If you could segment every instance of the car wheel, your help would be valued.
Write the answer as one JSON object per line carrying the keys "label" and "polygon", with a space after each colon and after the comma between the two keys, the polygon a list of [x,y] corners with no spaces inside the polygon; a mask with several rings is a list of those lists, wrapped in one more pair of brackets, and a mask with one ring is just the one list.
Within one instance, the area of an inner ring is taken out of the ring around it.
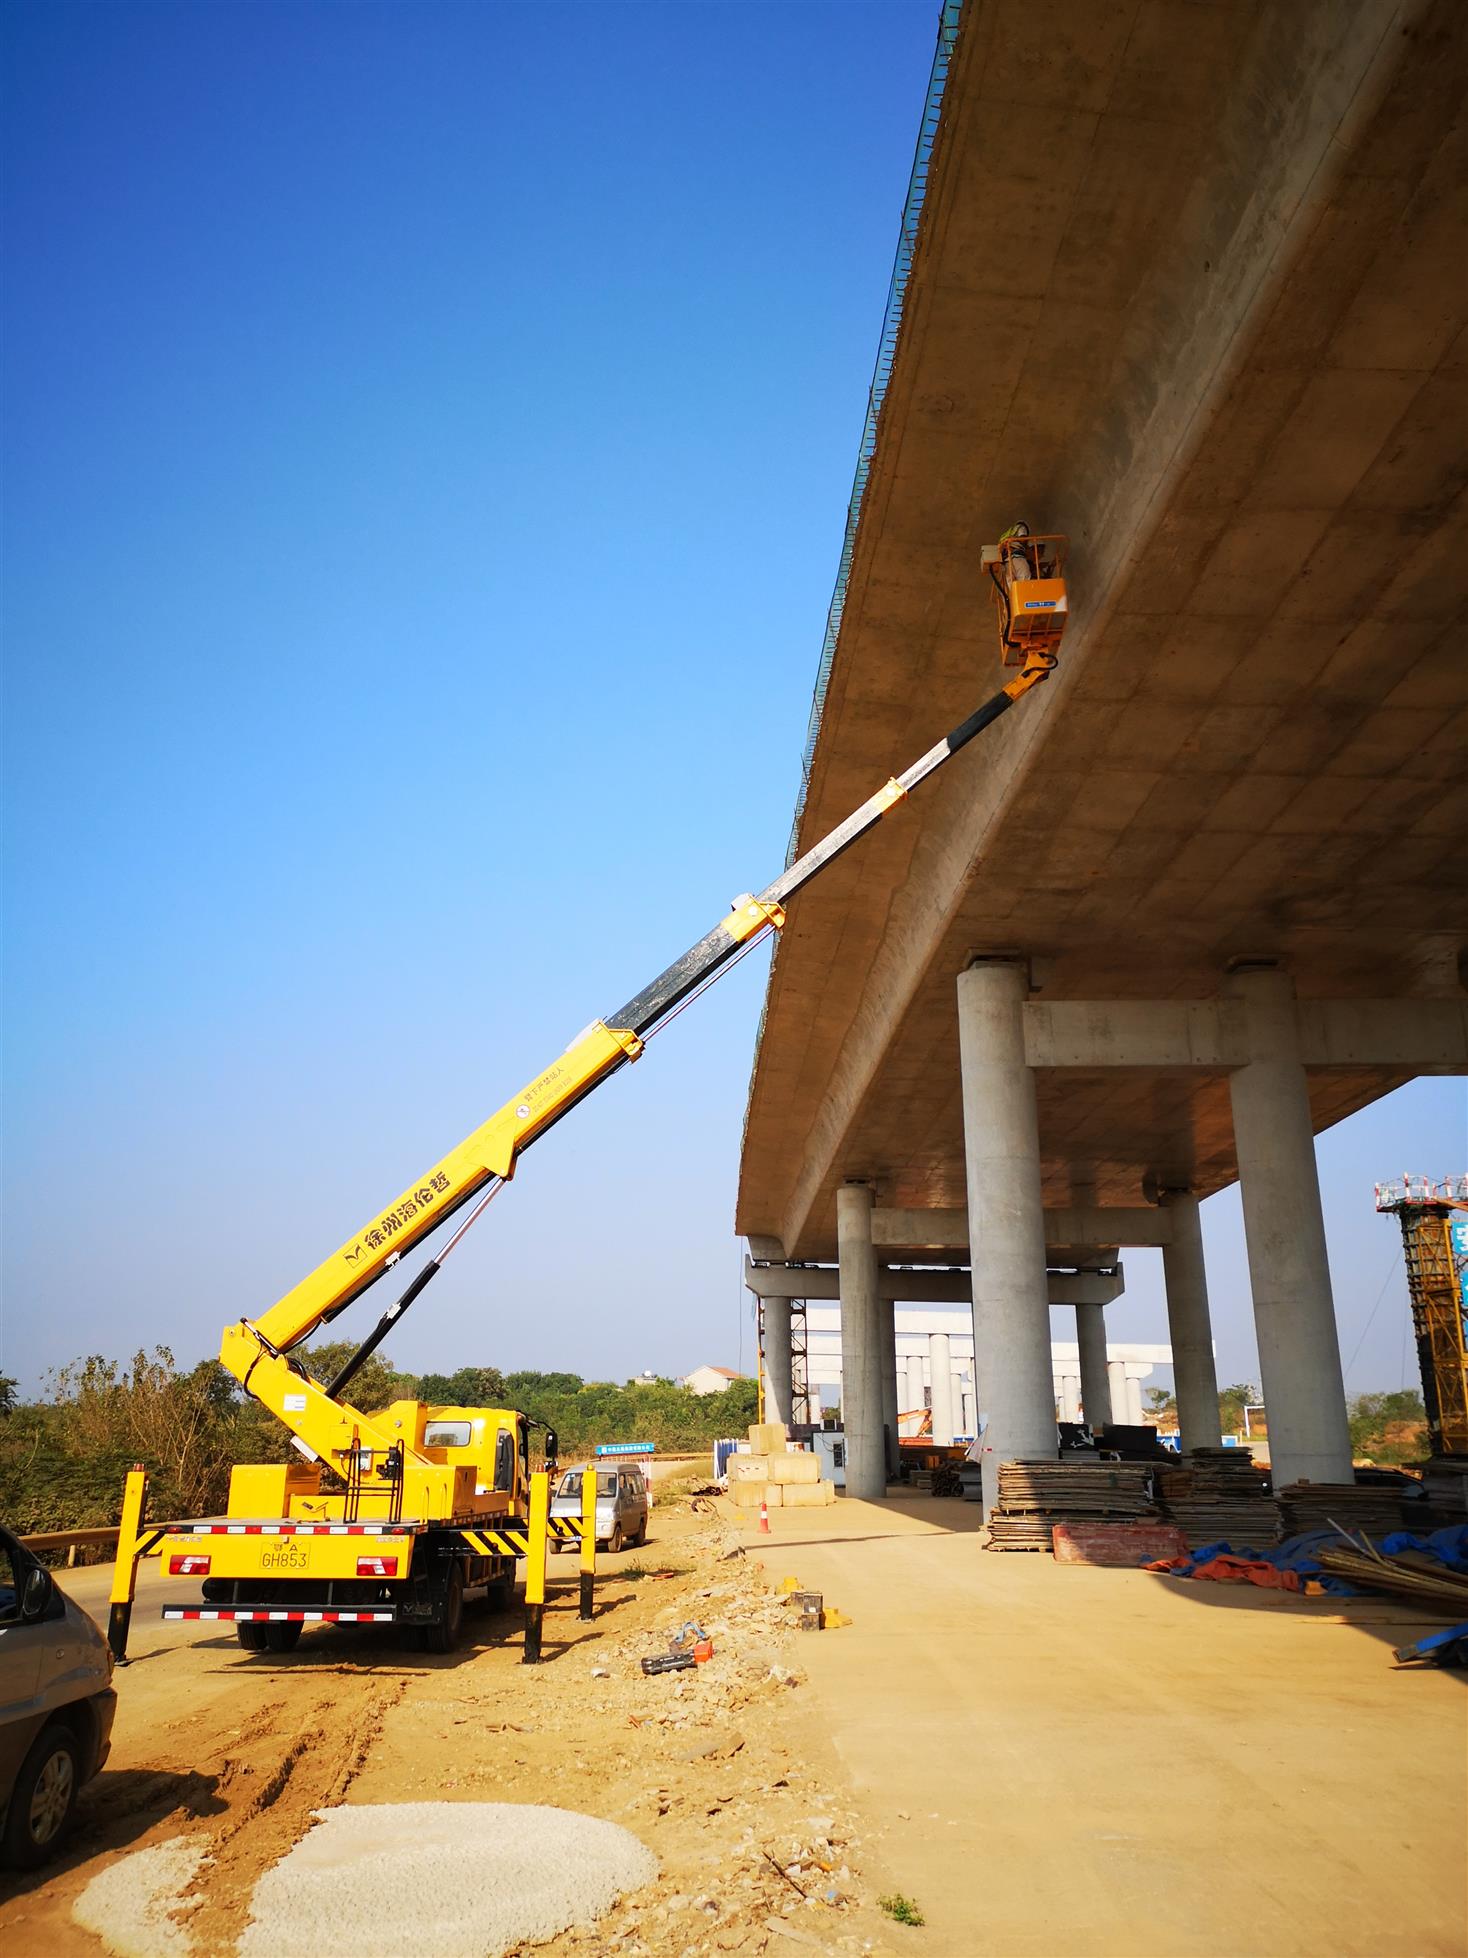
{"label": "car wheel", "polygon": [[293,1652],[301,1640],[303,1624],[297,1621],[273,1622],[264,1627],[266,1648],[273,1652],[286,1653]]}
{"label": "car wheel", "polygon": [[464,1583],[462,1565],[456,1560],[450,1565],[444,1592],[441,1616],[438,1621],[424,1628],[425,1647],[429,1652],[450,1653],[458,1646],[462,1634],[464,1615]]}
{"label": "car wheel", "polygon": [[246,1651],[253,1652],[264,1651],[267,1647],[267,1637],[268,1627],[264,1624],[251,1621],[236,1622],[235,1630],[239,1646]]}
{"label": "car wheel", "polygon": [[66,1727],[56,1723],[44,1729],[21,1766],[10,1796],[0,1857],[8,1867],[26,1869],[40,1865],[53,1852],[64,1835],[72,1815],[81,1778],[80,1749],[75,1735]]}
{"label": "car wheel", "polygon": [[617,1554],[624,1548],[624,1538],[620,1523],[614,1525],[607,1547],[610,1554]]}

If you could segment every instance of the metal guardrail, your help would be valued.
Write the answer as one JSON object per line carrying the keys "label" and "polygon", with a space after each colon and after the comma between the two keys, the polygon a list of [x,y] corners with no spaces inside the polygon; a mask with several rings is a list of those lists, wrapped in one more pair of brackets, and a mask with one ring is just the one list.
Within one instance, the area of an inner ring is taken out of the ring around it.
{"label": "metal guardrail", "polygon": [[66,1550],[67,1568],[74,1568],[78,1549],[101,1548],[115,1548],[119,1534],[118,1526],[39,1533],[21,1536],[19,1540],[23,1547],[37,1553]]}

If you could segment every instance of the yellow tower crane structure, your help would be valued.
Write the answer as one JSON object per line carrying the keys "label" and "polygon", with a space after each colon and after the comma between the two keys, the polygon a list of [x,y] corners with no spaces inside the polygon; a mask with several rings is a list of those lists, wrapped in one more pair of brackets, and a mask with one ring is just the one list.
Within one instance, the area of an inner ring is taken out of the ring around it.
{"label": "yellow tower crane structure", "polygon": [[1432,1454],[1468,1458],[1468,1214],[1468,1176],[1435,1182],[1425,1177],[1408,1175],[1375,1186],[1376,1209],[1397,1215],[1402,1230],[1407,1278]]}

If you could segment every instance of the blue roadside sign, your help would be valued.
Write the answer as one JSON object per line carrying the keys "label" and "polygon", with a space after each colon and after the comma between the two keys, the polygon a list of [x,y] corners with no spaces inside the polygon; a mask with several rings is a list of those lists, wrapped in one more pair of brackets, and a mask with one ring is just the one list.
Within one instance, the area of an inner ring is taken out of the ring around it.
{"label": "blue roadside sign", "polygon": [[594,1452],[597,1457],[639,1455],[650,1455],[655,1453],[655,1443],[651,1441],[635,1441],[630,1442],[595,1445]]}

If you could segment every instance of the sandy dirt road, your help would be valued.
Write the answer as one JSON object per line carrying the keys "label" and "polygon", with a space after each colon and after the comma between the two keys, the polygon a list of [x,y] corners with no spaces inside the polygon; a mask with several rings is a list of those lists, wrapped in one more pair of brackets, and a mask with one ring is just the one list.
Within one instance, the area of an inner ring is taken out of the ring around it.
{"label": "sandy dirt road", "polygon": [[[0,1948],[97,1958],[105,1946],[72,1920],[72,1904],[98,1869],[130,1849],[201,1831],[214,1858],[190,1924],[200,1958],[232,1952],[256,1878],[308,1830],[313,1810],[339,1803],[454,1800],[550,1803],[628,1826],[658,1855],[663,1875],[591,1930],[535,1947],[544,1955],[778,1953],[916,1949],[923,1934],[896,1930],[872,1901],[885,1876],[863,1867],[859,1828],[838,1786],[826,1735],[803,1707],[800,1640],[749,1535],[684,1506],[658,1505],[649,1546],[600,1560],[599,1615],[589,1626],[577,1620],[575,1560],[552,1559],[550,1582],[559,1599],[546,1621],[546,1662],[533,1669],[520,1664],[520,1613],[474,1616],[464,1649],[446,1657],[404,1651],[383,1634],[343,1627],[312,1628],[292,1656],[246,1653],[218,1626],[162,1623],[156,1611],[179,1587],[150,1575],[139,1584],[130,1665],[118,1674],[119,1709],[110,1764],[84,1796],[69,1851],[46,1871],[0,1888]],[[643,1679],[636,1662],[690,1616],[715,1635],[715,1659],[695,1674]],[[105,1620],[106,1571],[67,1573],[72,1595]],[[728,1553],[741,1536],[754,1554]]]}

